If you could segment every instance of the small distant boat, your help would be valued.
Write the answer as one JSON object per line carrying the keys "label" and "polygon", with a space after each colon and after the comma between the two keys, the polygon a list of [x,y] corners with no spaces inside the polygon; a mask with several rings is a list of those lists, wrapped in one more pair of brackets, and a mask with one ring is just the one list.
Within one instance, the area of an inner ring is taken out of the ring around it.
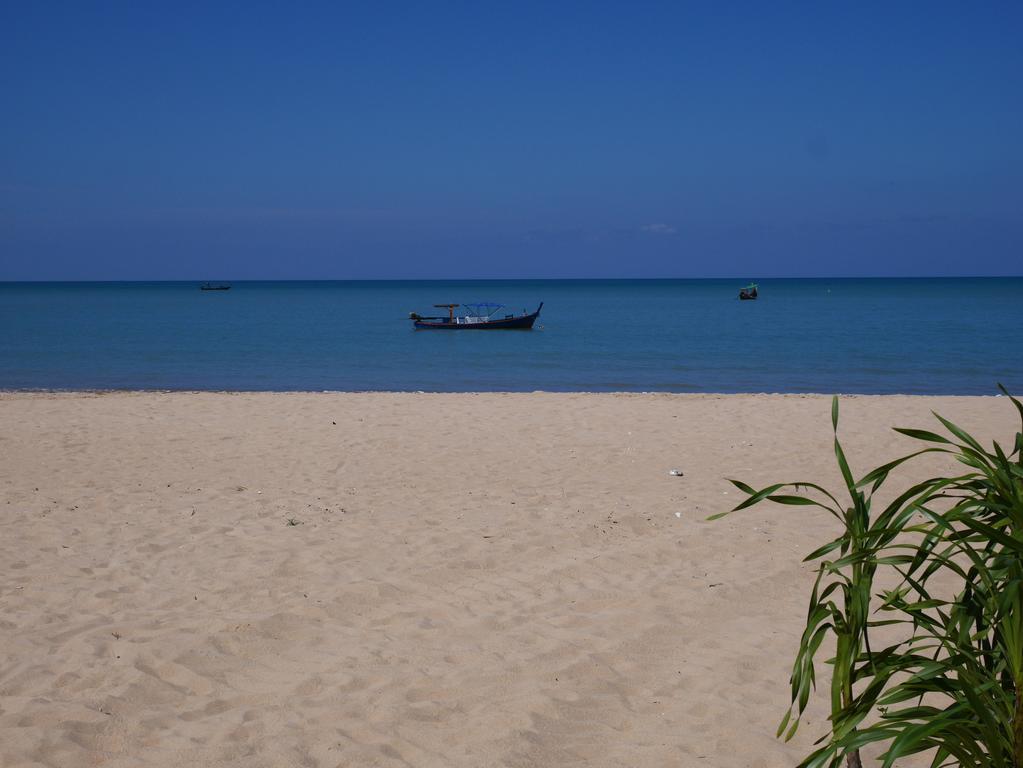
{"label": "small distant boat", "polygon": [[754,300],[758,298],[758,285],[754,283],[739,290],[739,300]]}
{"label": "small distant boat", "polygon": [[[484,303],[470,304],[436,304],[433,308],[448,309],[448,316],[422,316],[414,312],[410,313],[409,318],[413,321],[415,330],[435,329],[466,330],[531,330],[543,306],[542,301],[534,313],[528,313],[524,310],[522,315],[508,314],[498,316],[499,311],[505,307],[504,304]],[[464,306],[466,314],[456,316],[455,310]]]}
{"label": "small distant boat", "polygon": [[232,286],[225,284],[216,284],[216,285],[206,282],[200,286],[200,290],[205,291],[223,291],[230,290]]}

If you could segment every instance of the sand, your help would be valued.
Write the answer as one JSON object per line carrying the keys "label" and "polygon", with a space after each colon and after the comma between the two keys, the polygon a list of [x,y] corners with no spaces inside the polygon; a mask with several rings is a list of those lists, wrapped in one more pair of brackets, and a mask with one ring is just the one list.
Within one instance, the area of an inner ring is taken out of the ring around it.
{"label": "sand", "polygon": [[[773,734],[788,701],[787,681],[812,573],[800,558],[835,531],[829,518],[805,508],[766,506],[712,523],[704,519],[739,500],[726,476],[761,484],[778,480],[821,479],[838,486],[830,443],[830,399],[818,396],[291,394],[110,393],[106,394],[0,394],[0,764],[7,766],[791,766],[823,731],[824,701],[812,709],[795,741],[784,745]],[[851,460],[860,471],[907,451],[914,442],[887,429],[892,425],[928,426],[932,407],[986,438],[1011,440],[1018,423],[1008,399],[898,397],[843,398],[841,431]],[[898,477],[922,477],[923,466]]]}

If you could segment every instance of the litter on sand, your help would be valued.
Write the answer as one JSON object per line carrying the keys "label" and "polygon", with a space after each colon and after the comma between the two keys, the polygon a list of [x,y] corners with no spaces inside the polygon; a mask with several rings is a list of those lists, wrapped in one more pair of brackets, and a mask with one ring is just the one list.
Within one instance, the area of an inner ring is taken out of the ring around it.
{"label": "litter on sand", "polygon": [[683,472],[681,470],[677,469],[674,469],[670,470],[669,475],[677,477],[681,477],[683,476]]}

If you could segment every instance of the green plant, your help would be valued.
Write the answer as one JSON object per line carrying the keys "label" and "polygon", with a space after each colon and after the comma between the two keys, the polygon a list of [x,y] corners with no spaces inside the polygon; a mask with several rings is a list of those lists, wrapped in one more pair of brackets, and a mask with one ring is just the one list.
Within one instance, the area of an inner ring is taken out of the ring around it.
{"label": "green plant", "polygon": [[[904,625],[911,635],[878,666],[875,683],[876,705],[882,713],[879,720],[861,733],[861,740],[885,742],[884,766],[905,755],[934,750],[933,765],[985,766],[1023,768],[1023,427],[1016,435],[1012,452],[1007,454],[997,442],[987,451],[967,432],[939,416],[951,439],[928,431],[900,429],[902,433],[935,446],[969,468],[962,476],[935,479],[927,495],[914,505],[923,520],[906,530],[920,538],[893,547],[892,565],[902,576],[900,587],[883,595],[882,609]],[[1023,423],[1023,405],[1011,398]]]}
{"label": "green plant", "polygon": [[[832,406],[835,453],[850,501],[844,508],[828,490],[811,483],[777,484],[758,491],[741,482],[731,481],[748,496],[733,512],[764,501],[821,507],[843,522],[843,533],[805,558],[820,563],[791,680],[791,704],[777,733],[791,739],[816,683],[815,663],[828,635],[833,636],[830,731],[802,766],[837,766],[844,755],[850,768],[860,765],[859,748],[874,741],[884,745],[884,766],[906,755],[933,750],[932,765],[1023,766],[1023,430],[1016,435],[1014,450],[1008,455],[996,442],[989,452],[964,430],[935,414],[951,435],[951,439],[925,430],[898,429],[903,434],[926,443],[926,447],[873,470],[856,482],[837,437],[838,400]],[[896,467],[923,453],[947,453],[971,469],[961,476],[932,478],[908,488],[872,517],[872,497]],[[881,625],[901,630],[898,640],[882,649],[871,648],[870,630]],[[876,595],[873,591],[878,569],[890,569],[899,586]],[[816,493],[820,498],[798,494],[803,487]],[[1023,420],[1023,405],[1011,399]]]}

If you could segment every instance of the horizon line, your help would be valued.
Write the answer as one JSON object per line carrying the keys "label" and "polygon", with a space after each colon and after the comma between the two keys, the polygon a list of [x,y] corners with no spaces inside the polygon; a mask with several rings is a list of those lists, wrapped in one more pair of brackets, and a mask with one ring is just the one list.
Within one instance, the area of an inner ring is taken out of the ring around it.
{"label": "horizon line", "polygon": [[[636,281],[761,280],[925,280],[990,279],[1023,279],[1022,274],[901,275],[826,275],[792,276],[782,275],[762,277],[739,276],[735,275],[692,277],[521,277],[464,277],[418,278],[393,277],[389,278],[345,278],[323,277],[282,278],[218,278],[215,280],[239,283],[306,282],[535,282],[539,281],[558,282],[588,281],[593,282]],[[205,278],[84,278],[70,279],[62,278],[0,279],[0,284],[83,283],[195,283],[215,282]]]}

